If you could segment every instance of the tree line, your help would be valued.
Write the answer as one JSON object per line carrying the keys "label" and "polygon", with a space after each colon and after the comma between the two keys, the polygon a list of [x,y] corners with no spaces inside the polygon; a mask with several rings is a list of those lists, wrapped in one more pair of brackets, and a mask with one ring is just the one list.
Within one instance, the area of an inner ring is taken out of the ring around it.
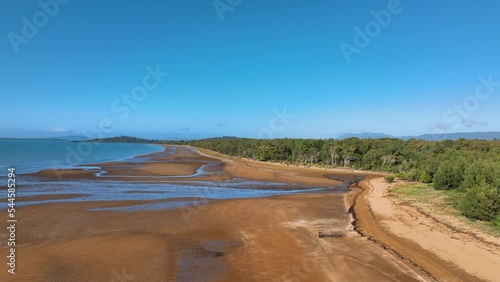
{"label": "tree line", "polygon": [[303,165],[350,168],[354,169],[387,172],[394,173],[397,178],[413,181],[419,181],[432,184],[435,189],[442,190],[456,190],[460,195],[457,207],[469,218],[490,221],[500,228],[500,141],[494,140],[468,140],[462,139],[456,140],[430,141],[413,139],[407,140],[392,138],[370,139],[349,138],[341,140],[329,139],[254,139],[223,137],[199,140],[167,143],[184,144],[207,149],[229,155],[263,161],[269,161]]}

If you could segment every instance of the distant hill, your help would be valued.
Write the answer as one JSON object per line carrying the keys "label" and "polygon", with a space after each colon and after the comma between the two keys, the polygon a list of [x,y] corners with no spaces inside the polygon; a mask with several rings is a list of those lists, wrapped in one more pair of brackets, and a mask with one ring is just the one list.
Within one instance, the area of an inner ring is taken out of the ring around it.
{"label": "distant hill", "polygon": [[462,138],[465,139],[493,140],[496,139],[500,140],[500,132],[470,132],[435,134],[428,134],[413,136],[402,136],[398,137],[389,135],[382,133],[375,133],[366,132],[362,133],[356,134],[351,133],[342,135],[337,137],[336,139],[344,139],[354,137],[362,139],[372,138],[370,139],[387,138],[399,138],[405,140],[413,139],[432,140],[457,140]]}
{"label": "distant hill", "polygon": [[356,138],[365,139],[369,138],[373,139],[386,138],[397,138],[397,137],[390,135],[382,133],[374,133],[368,132],[365,132],[361,133],[350,133],[341,135],[336,138],[337,139],[344,139],[356,137]]}
{"label": "distant hill", "polygon": [[116,136],[118,137],[102,138],[95,139],[89,140],[84,140],[87,141],[92,142],[111,143],[153,143],[157,142],[156,140],[152,140],[134,137],[126,136]]}
{"label": "distant hill", "polygon": [[[413,139],[417,139],[433,141],[446,140],[457,140],[462,138],[470,140],[474,139],[483,140],[500,140],[500,132],[471,132],[436,134],[427,134],[412,136],[395,136],[382,133],[364,132],[362,133],[350,133],[341,135],[335,138],[339,140],[350,138],[370,139],[391,138],[397,138],[405,140]],[[61,136],[63,137],[51,138],[0,138],[0,140],[32,140],[55,141],[71,141],[76,142],[85,141],[109,143],[178,143],[180,144],[185,141],[194,140],[206,140],[247,139],[229,136],[206,138],[164,138],[150,139],[127,136],[118,136],[114,137],[93,139],[91,140],[84,136]]]}
{"label": "distant hill", "polygon": [[455,133],[433,134],[427,134],[416,136],[404,136],[400,138],[407,140],[412,138],[426,140],[457,140],[462,138],[465,139],[493,140],[496,139],[500,140],[500,132],[465,132],[461,133]]}

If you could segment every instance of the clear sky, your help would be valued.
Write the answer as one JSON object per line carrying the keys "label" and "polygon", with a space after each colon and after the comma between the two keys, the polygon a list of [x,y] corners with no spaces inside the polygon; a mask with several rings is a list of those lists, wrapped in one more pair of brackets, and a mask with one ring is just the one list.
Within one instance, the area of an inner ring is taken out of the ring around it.
{"label": "clear sky", "polygon": [[[252,137],[303,137],[326,138],[349,132],[382,132],[395,135],[408,135],[437,132],[500,131],[500,1],[468,1],[394,0],[386,1],[268,0],[96,1],[56,0],[26,1],[7,0],[0,3],[0,96],[1,100],[0,137],[34,137],[78,134],[82,132],[104,132],[108,135],[128,134],[147,137],[167,138],[171,136],[194,137],[229,135]],[[158,67],[163,74],[150,75]]]}

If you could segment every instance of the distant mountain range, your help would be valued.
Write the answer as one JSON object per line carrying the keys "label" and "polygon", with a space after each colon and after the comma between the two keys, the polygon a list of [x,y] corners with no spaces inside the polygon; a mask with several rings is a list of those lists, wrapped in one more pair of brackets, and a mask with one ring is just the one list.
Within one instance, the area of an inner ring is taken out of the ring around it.
{"label": "distant mountain range", "polygon": [[[413,139],[430,140],[456,140],[461,138],[466,139],[492,140],[496,139],[500,140],[500,132],[467,132],[455,133],[433,134],[426,134],[414,136],[395,136],[383,133],[367,132],[361,133],[349,133],[341,135],[335,138],[336,139],[358,138],[363,139],[397,138],[405,140]],[[66,136],[47,138],[0,138],[2,140],[42,140],[65,141],[89,141],[90,139],[85,136],[78,136]],[[196,138],[193,136],[181,138],[173,135],[170,138],[164,136],[168,138],[148,138],[143,140],[153,141],[154,140],[195,140],[207,138],[208,137],[202,137]],[[98,140],[102,142],[117,142],[115,139],[120,137],[109,137]],[[229,137],[216,137],[221,139],[234,138],[238,137]]]}
{"label": "distant mountain range", "polygon": [[370,138],[374,139],[383,138],[399,138],[405,140],[413,139],[432,140],[456,140],[461,138],[466,139],[492,140],[496,139],[500,140],[500,132],[468,132],[454,133],[432,134],[428,134],[413,136],[394,136],[382,133],[377,133],[366,132],[362,133],[351,133],[340,135],[335,139],[343,139],[350,138],[354,137],[362,139]]}
{"label": "distant mountain range", "polygon": [[371,138],[371,139],[388,138],[397,138],[397,137],[390,135],[382,133],[375,133],[369,132],[366,132],[362,133],[348,133],[337,137],[336,139],[342,139],[353,138],[353,137],[362,139],[366,139]]}

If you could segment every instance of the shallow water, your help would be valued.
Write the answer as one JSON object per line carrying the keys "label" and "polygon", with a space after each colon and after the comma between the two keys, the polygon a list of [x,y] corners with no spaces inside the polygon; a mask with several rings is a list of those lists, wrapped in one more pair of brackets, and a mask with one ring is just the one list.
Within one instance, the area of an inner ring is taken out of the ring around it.
{"label": "shallow water", "polygon": [[[114,201],[155,201],[154,203],[140,204],[133,204],[123,207],[100,208],[90,209],[90,211],[106,211],[110,210],[131,211],[173,209],[202,204],[209,200],[254,198],[310,192],[332,191],[341,193],[346,191],[346,185],[320,188],[312,188],[301,185],[288,183],[257,181],[251,181],[240,178],[219,182],[203,181],[194,180],[196,176],[218,173],[218,171],[211,171],[210,166],[214,164],[210,163],[201,166],[193,175],[175,176],[146,176],[153,180],[145,181],[140,180],[144,176],[116,175],[107,175],[106,171],[97,166],[77,166],[78,169],[93,171],[97,179],[63,181],[47,180],[30,175],[18,174],[16,186],[16,205],[20,207],[24,206],[55,203]],[[172,154],[176,152],[177,148],[169,145],[163,151],[153,154],[137,156],[126,161],[131,162],[149,163],[156,162],[154,158]],[[127,178],[127,181],[109,180],[109,177]],[[0,202],[0,208],[7,208],[7,202]],[[183,178],[187,181],[172,181],[171,178]],[[194,149],[188,148],[194,152]]]}
{"label": "shallow water", "polygon": [[[150,210],[158,210],[182,207],[184,205],[195,205],[200,203],[199,198],[208,199],[212,200],[225,199],[255,198],[327,190],[344,192],[343,187],[331,187],[308,189],[295,184],[273,182],[247,181],[243,179],[235,179],[230,181],[218,182],[197,181],[160,183],[156,182],[136,182],[91,180],[77,181],[40,181],[33,177],[26,177],[26,179],[19,179],[16,196],[17,206],[24,206],[40,204],[72,202],[99,201],[122,201],[145,200],[151,201],[168,200],[179,198],[198,198],[197,200],[144,204],[125,207],[98,209],[94,210],[120,210],[127,211]],[[34,200],[23,200],[23,198],[41,196],[46,197],[52,195],[68,195],[68,198],[60,199]],[[7,203],[0,203],[0,207],[5,208]]]}

